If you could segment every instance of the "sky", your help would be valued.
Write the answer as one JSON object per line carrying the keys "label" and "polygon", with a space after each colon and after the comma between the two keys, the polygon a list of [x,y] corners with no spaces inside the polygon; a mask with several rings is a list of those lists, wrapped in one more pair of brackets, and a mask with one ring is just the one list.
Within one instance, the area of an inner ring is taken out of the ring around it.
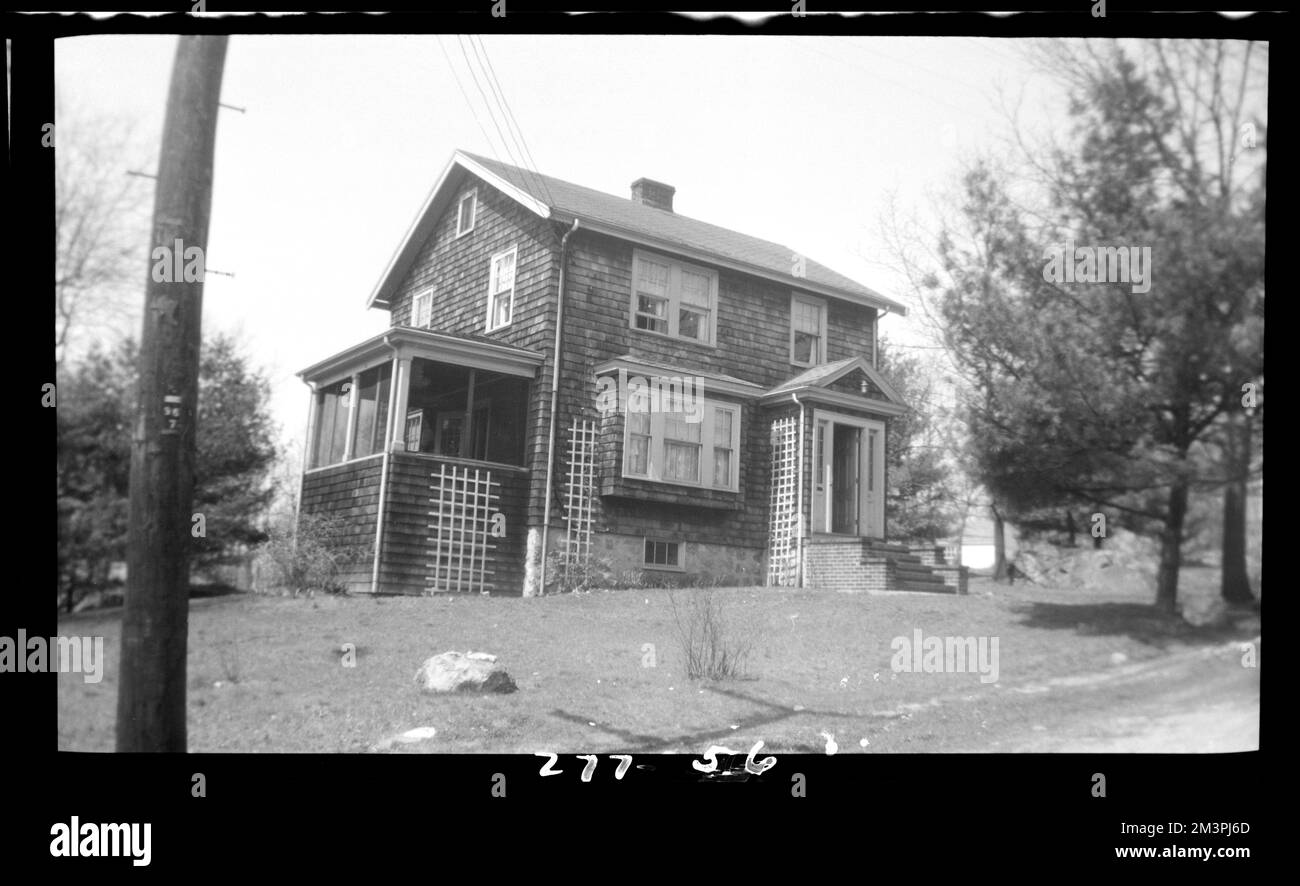
{"label": "sky", "polygon": [[[911,38],[736,36],[544,36],[482,35],[483,50],[539,171],[623,197],[640,176],[674,185],[676,212],[788,246],[907,305],[911,297],[880,232],[882,214],[891,203],[929,227],[965,156],[1004,145],[1010,103],[1028,128],[1053,126],[1065,110],[1057,83],[1034,69],[1014,41],[985,38]],[[273,384],[272,410],[286,443],[302,446],[309,392],[294,373],[387,327],[387,311],[365,309],[366,299],[455,148],[512,162],[487,110],[491,91],[470,44],[449,35],[234,35],[229,42],[221,99],[246,111],[222,110],[218,128],[207,266],[210,272],[204,290],[204,329],[236,332]],[[56,87],[62,102],[132,120],[145,151],[156,158],[176,37],[115,35],[66,38],[56,42]],[[922,342],[914,317],[889,316],[881,332],[900,342]]]}

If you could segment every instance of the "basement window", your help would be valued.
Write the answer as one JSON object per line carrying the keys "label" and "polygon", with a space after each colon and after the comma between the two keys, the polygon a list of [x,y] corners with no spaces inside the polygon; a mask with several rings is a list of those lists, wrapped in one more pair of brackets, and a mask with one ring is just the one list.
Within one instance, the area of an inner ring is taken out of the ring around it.
{"label": "basement window", "polygon": [[683,568],[681,554],[681,542],[650,538],[646,538],[643,564],[646,568],[681,571]]}
{"label": "basement window", "polygon": [[457,214],[457,229],[456,236],[458,237],[470,232],[474,226],[477,202],[476,195],[476,188],[463,195],[459,200]]}

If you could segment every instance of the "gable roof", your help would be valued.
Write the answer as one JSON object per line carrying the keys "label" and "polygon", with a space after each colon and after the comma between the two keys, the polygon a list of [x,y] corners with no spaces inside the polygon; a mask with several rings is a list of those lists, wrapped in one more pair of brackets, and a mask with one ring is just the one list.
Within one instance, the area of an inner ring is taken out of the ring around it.
{"label": "gable roof", "polygon": [[830,385],[856,370],[866,376],[885,397],[884,402],[872,398],[877,403],[887,403],[890,407],[886,411],[892,414],[901,414],[909,409],[899,393],[865,357],[859,356],[815,366],[769,390],[763,396],[763,401],[769,403],[782,399],[791,394],[815,395],[828,390]]}
{"label": "gable roof", "polygon": [[663,251],[784,283],[808,291],[904,315],[906,307],[851,279],[804,257],[804,277],[793,277],[792,269],[797,253],[787,247],[684,216],[463,151],[455,151],[369,299],[368,307],[387,307],[397,286],[415,259],[415,255],[454,196],[460,180],[466,172],[481,178],[544,219],[549,217],[567,226],[577,219],[582,227]]}

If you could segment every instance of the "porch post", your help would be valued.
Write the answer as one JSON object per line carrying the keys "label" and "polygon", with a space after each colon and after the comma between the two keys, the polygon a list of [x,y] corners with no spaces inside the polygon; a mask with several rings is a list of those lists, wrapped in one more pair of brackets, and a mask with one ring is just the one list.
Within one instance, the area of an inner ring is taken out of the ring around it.
{"label": "porch post", "polygon": [[306,442],[302,469],[302,473],[315,466],[317,425],[319,418],[319,410],[317,386],[313,383],[309,383],[310,395],[308,420],[306,430]]}
{"label": "porch post", "polygon": [[394,355],[390,377],[390,386],[387,418],[383,450],[381,461],[380,485],[376,515],[376,527],[372,568],[371,587],[371,594],[378,593],[386,506],[386,495],[393,430],[397,423],[393,408],[397,397],[396,385],[398,372],[398,358]]}
{"label": "porch post", "polygon": [[475,401],[476,370],[471,367],[468,371],[468,377],[465,415],[463,421],[459,455],[463,458],[471,458],[474,452],[472,439],[473,431],[473,416]]}
{"label": "porch post", "polygon": [[395,399],[393,433],[389,443],[390,448],[394,451],[405,451],[405,438],[406,414],[408,410],[410,381],[412,368],[412,357],[401,357],[396,360],[396,371],[394,377],[394,385]]}
{"label": "porch post", "polygon": [[359,410],[359,373],[354,373],[351,377],[348,406],[349,414],[343,459],[344,463],[352,458],[354,450],[354,441]]}
{"label": "porch post", "polygon": [[398,397],[397,388],[400,377],[399,357],[394,356],[390,366],[390,387],[387,408],[387,419],[384,433],[383,452],[391,451],[393,442],[397,433],[397,429],[403,426],[403,422],[399,422],[395,412]]}

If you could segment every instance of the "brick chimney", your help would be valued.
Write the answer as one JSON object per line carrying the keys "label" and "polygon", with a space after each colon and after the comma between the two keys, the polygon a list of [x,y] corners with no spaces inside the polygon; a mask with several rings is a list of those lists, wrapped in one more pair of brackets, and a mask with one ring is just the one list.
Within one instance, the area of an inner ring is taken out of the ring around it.
{"label": "brick chimney", "polygon": [[631,199],[636,202],[669,212],[673,212],[673,199],[675,192],[675,187],[643,177],[633,182],[631,186]]}

